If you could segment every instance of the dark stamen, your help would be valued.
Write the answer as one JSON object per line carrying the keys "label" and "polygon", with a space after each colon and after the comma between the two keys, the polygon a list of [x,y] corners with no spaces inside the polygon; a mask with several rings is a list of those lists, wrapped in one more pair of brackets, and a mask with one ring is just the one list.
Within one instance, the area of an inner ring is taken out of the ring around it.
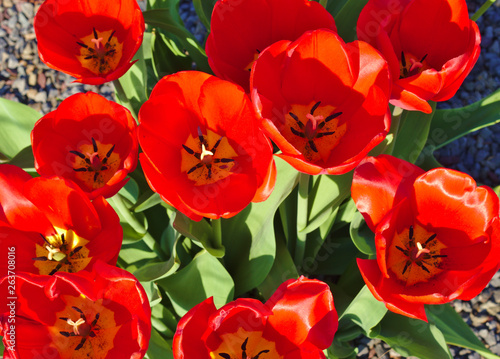
{"label": "dark stamen", "polygon": [[98,35],[95,29],[96,28],[93,28],[93,32],[95,39],[98,39]]}
{"label": "dark stamen", "polygon": [[94,327],[98,320],[100,316],[100,315],[98,312],[95,317],[95,318],[91,324],[91,327]]}
{"label": "dark stamen", "polygon": [[222,163],[220,162],[225,163],[234,162],[234,159],[226,158],[221,158],[219,159],[214,159],[213,163]]}
{"label": "dark stamen", "polygon": [[98,172],[95,172],[94,176],[93,181],[96,182],[99,174]]}
{"label": "dark stamen", "polygon": [[91,138],[94,152],[98,152],[98,148],[95,140],[93,137]]}
{"label": "dark stamen", "polygon": [[59,271],[61,268],[63,263],[61,262],[59,262],[55,268],[48,274],[51,275],[52,275]]}
{"label": "dark stamen", "polygon": [[65,244],[65,234],[63,233],[62,232],[61,237],[62,244]]}
{"label": "dark stamen", "polygon": [[424,244],[425,245],[427,244],[436,238],[437,234],[434,234],[432,235],[428,238]]}
{"label": "dark stamen", "polygon": [[75,42],[82,47],[87,48],[89,47],[85,44],[80,42]]}
{"label": "dark stamen", "polygon": [[414,262],[425,271],[428,273],[430,273],[430,272],[427,267],[425,267],[423,263],[419,262]]}
{"label": "dark stamen", "polygon": [[216,151],[216,150],[220,143],[222,139],[222,137],[220,137],[217,141],[213,147],[211,151],[214,155]]}
{"label": "dark stamen", "polygon": [[420,61],[422,63],[426,58],[428,54],[425,54]]}
{"label": "dark stamen", "polygon": [[219,353],[219,357],[220,356],[225,359],[231,359],[230,355],[226,353]]}
{"label": "dark stamen", "polygon": [[270,351],[268,350],[263,350],[261,351],[260,351],[257,355],[252,358],[253,359],[257,359],[259,358],[261,354],[267,353]]}
{"label": "dark stamen", "polygon": [[32,260],[37,261],[46,261],[49,259],[46,257],[34,257],[36,258],[32,258]]}
{"label": "dark stamen", "polygon": [[70,255],[73,255],[80,251],[83,247],[84,246],[80,246],[76,247],[72,252],[71,250]]}
{"label": "dark stamen", "polygon": [[41,236],[45,242],[49,245],[51,244],[49,243],[44,235],[40,233]]}
{"label": "dark stamen", "polygon": [[116,30],[112,32],[107,41],[108,42],[110,42],[116,31]]}
{"label": "dark stamen", "polygon": [[248,337],[247,337],[241,346],[242,352],[242,358],[247,358],[246,350],[246,346],[248,341]]}
{"label": "dark stamen", "polygon": [[407,270],[411,263],[411,261],[407,261],[404,268],[402,272],[402,274],[405,274],[406,270]]}
{"label": "dark stamen", "polygon": [[299,120],[298,116],[297,116],[291,112],[289,112],[289,114],[297,123],[301,129],[304,129],[304,124]]}
{"label": "dark stamen", "polygon": [[74,168],[73,170],[77,172],[85,172],[89,170],[86,168]]}
{"label": "dark stamen", "polygon": [[208,171],[207,178],[208,178],[210,179],[212,175],[212,173],[211,164],[208,164],[207,167]]}
{"label": "dark stamen", "polygon": [[59,333],[65,337],[75,336],[76,335],[72,332],[60,331]]}
{"label": "dark stamen", "polygon": [[109,158],[113,152],[113,151],[115,147],[115,145],[113,145],[111,149],[107,152],[106,157],[107,158]]}
{"label": "dark stamen", "polygon": [[406,61],[405,56],[403,50],[401,53],[401,62],[404,68],[406,68]]}
{"label": "dark stamen", "polygon": [[259,54],[262,52],[258,49],[256,49],[256,52]]}
{"label": "dark stamen", "polygon": [[326,136],[332,135],[336,132],[334,131],[330,132],[328,132],[318,133],[316,136],[316,138],[320,138]]}
{"label": "dark stamen", "polygon": [[447,255],[432,255],[432,258],[442,258],[447,257]]}
{"label": "dark stamen", "polygon": [[66,321],[69,319],[64,317],[59,317],[60,320]]}
{"label": "dark stamen", "polygon": [[314,111],[317,109],[321,102],[322,101],[318,101],[312,108],[310,112],[311,115],[314,115]]}
{"label": "dark stamen", "polygon": [[78,350],[82,348],[87,338],[85,337],[84,338],[83,337],[81,341],[77,346],[76,348],[75,346],[75,350]]}
{"label": "dark stamen", "polygon": [[342,112],[338,112],[336,113],[335,113],[327,117],[326,118],[324,122],[328,122],[336,118],[342,114]]}
{"label": "dark stamen", "polygon": [[190,154],[193,155],[195,152],[191,149],[188,147],[184,145],[181,146]]}
{"label": "dark stamen", "polygon": [[318,150],[314,142],[312,141],[314,140],[310,140],[308,141],[309,145],[314,152],[318,152]]}
{"label": "dark stamen", "polygon": [[414,231],[412,224],[409,228],[409,239],[413,239]]}
{"label": "dark stamen", "polygon": [[92,54],[91,56],[87,56],[83,59],[88,60],[94,58],[94,57]]}
{"label": "dark stamen", "polygon": [[297,136],[304,138],[305,138],[305,134],[298,131],[292,127],[290,127],[292,133],[296,135]]}
{"label": "dark stamen", "polygon": [[80,313],[80,314],[82,318],[83,319],[85,320],[84,314],[78,307],[74,306],[72,306],[73,309],[79,313]]}
{"label": "dark stamen", "polygon": [[188,170],[187,174],[189,174],[202,167],[203,165],[203,163],[199,162],[201,163],[199,163],[190,169]]}
{"label": "dark stamen", "polygon": [[400,250],[402,252],[406,255],[408,255],[408,251],[407,250],[402,248],[398,246],[396,246],[396,249]]}

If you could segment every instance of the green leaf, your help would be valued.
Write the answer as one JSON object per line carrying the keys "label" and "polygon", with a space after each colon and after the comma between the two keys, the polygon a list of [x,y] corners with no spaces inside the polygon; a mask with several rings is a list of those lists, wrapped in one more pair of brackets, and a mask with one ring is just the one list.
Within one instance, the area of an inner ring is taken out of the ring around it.
{"label": "green leaf", "polygon": [[361,11],[368,1],[369,0],[349,0],[345,2],[345,3],[335,16],[335,21],[338,33],[342,38],[346,42],[351,42],[357,39],[356,32],[356,28],[357,20]]}
{"label": "green leaf", "polygon": [[214,6],[216,2],[215,0],[193,0],[194,7],[197,14],[206,29],[210,29],[210,21]]}
{"label": "green leaf", "polygon": [[184,268],[174,274],[160,280],[157,283],[166,293],[170,299],[176,313],[180,316],[182,316],[193,307],[208,298],[213,296],[216,307],[220,307],[233,299],[234,287],[234,283],[231,277],[226,270],[218,260],[207,252],[204,251],[199,254]]}
{"label": "green leaf", "polygon": [[4,163],[6,163],[11,164],[24,169],[24,170],[32,172],[36,172],[34,168],[34,157],[33,153],[32,148],[31,146],[28,146],[15,155],[12,159]]}
{"label": "green leaf", "polygon": [[0,153],[10,159],[12,158],[22,150],[31,145],[31,139],[30,141],[31,132],[37,120],[41,118],[41,114],[28,106],[20,103],[1,98],[0,99]]}
{"label": "green leaf", "polygon": [[235,294],[239,295],[248,291],[261,284],[271,270],[275,256],[276,247],[274,231],[274,216],[280,204],[290,193],[297,183],[299,173],[283,160],[279,158],[275,158],[277,169],[277,175],[275,187],[269,198],[263,202],[257,203],[252,203],[236,216],[222,221],[222,241],[227,250],[224,259],[226,267],[236,283]]}
{"label": "green leaf", "polygon": [[217,243],[213,229],[209,222],[203,218],[201,221],[193,221],[181,212],[177,212],[173,224],[174,229],[185,236],[199,243],[212,255],[219,258],[224,256],[225,252],[225,248],[221,244]]}
{"label": "green leaf", "polygon": [[447,343],[453,345],[458,346],[476,351],[483,357],[487,359],[499,359],[500,357],[491,353],[485,346],[476,336],[469,326],[465,323],[460,315],[448,304],[444,304],[442,305],[430,305],[426,306],[426,311],[429,321],[436,325],[438,329],[442,332]]}
{"label": "green leaf", "polygon": [[148,76],[154,76],[152,69],[148,68],[146,63],[146,59],[151,59],[151,33],[145,33],[142,44],[132,60],[137,60],[125,74],[117,80],[113,81],[115,86],[117,103],[118,102],[129,110],[137,120],[140,107],[148,98],[147,88],[148,82]]}
{"label": "green leaf", "polygon": [[389,311],[380,324],[380,332],[376,337],[384,341],[400,354],[403,356],[415,356],[419,358],[432,359],[439,359],[452,358],[442,332],[433,324],[424,322],[425,321],[410,318],[390,312]]}
{"label": "green leaf", "polygon": [[363,217],[360,212],[356,212],[350,226],[350,232],[351,238],[356,247],[363,253],[369,255],[374,255],[376,254],[374,234],[368,227]]}
{"label": "green leaf", "polygon": [[339,316],[339,331],[338,335],[342,334],[343,327],[348,328],[351,322],[360,327],[366,335],[373,334],[372,329],[383,319],[387,312],[387,309],[383,303],[374,298],[372,294],[369,290],[366,285],[365,285],[344,312]]}
{"label": "green leaf", "polygon": [[192,66],[192,59],[179,49],[177,42],[173,38],[169,38],[160,32],[153,29],[152,38],[152,56],[156,77],[160,79],[165,76],[180,71],[187,70],[191,70]]}
{"label": "green leaf", "polygon": [[140,283],[143,287],[148,297],[149,301],[151,307],[153,307],[161,302],[162,298],[156,283],[152,282],[142,282],[136,275],[136,278],[142,283]]}
{"label": "green leaf", "polygon": [[[431,124],[435,112],[427,114],[417,111],[404,111],[399,126],[399,130],[395,140],[395,144],[392,153],[393,156],[403,159],[412,163],[415,163],[423,149],[427,141]],[[431,104],[432,109],[434,109],[437,103],[433,102]]]}
{"label": "green leaf", "polygon": [[328,237],[318,252],[314,262],[315,269],[309,273],[311,273],[318,275],[340,275],[344,273],[347,268],[359,253],[353,244],[351,238],[347,236],[334,235]]}
{"label": "green leaf", "polygon": [[172,16],[170,9],[154,9],[143,12],[144,19],[146,23],[152,26],[161,28],[168,33],[175,35],[186,49],[191,57],[197,64],[197,69],[204,72],[211,73],[207,58],[204,50],[197,42],[191,33],[188,31],[183,26],[176,22]]}
{"label": "green leaf", "polygon": [[173,354],[171,346],[167,342],[158,332],[153,326],[151,333],[151,337],[148,348],[145,358],[154,359],[173,359]]}
{"label": "green leaf", "polygon": [[328,349],[327,355],[328,359],[333,359],[356,358],[356,352],[354,348],[349,344],[345,342],[340,341],[335,337],[333,342],[332,344]]}

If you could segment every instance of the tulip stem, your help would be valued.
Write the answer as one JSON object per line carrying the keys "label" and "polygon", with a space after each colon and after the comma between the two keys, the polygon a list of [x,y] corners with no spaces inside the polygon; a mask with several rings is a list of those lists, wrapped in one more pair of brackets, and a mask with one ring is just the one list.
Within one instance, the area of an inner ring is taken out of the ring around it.
{"label": "tulip stem", "polygon": [[302,232],[306,229],[308,222],[308,199],[310,176],[309,174],[301,173],[299,175],[298,190],[297,213],[297,239],[295,248],[294,259],[295,264],[297,267],[301,266],[304,258],[307,234],[306,232]]}
{"label": "tulip stem", "polygon": [[212,219],[211,221],[211,225],[213,230],[214,246],[216,248],[222,248],[222,235],[221,222],[221,218],[217,219]]}
{"label": "tulip stem", "polygon": [[476,21],[495,3],[495,0],[486,0],[480,8],[472,15],[471,20]]}

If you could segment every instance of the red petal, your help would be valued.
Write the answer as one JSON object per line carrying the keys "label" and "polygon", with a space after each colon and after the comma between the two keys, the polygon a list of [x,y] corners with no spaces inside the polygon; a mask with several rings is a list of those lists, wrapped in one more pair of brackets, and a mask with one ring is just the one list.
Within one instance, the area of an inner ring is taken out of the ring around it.
{"label": "red petal", "polygon": [[351,189],[352,197],[355,202],[358,209],[363,215],[369,227],[374,231],[377,226],[385,215],[402,199],[410,196],[414,180],[425,171],[410,163],[387,155],[381,155],[377,157],[368,157],[360,163],[354,172],[353,183]]}
{"label": "red petal", "polygon": [[273,315],[268,318],[268,323],[274,327],[277,331],[299,347],[306,342],[310,343],[321,349],[325,349],[331,345],[333,338],[338,326],[338,319],[337,314],[333,305],[333,298],[330,289],[326,283],[316,280],[310,280],[302,276],[297,280],[289,280],[283,283],[265,304],[272,309]]}

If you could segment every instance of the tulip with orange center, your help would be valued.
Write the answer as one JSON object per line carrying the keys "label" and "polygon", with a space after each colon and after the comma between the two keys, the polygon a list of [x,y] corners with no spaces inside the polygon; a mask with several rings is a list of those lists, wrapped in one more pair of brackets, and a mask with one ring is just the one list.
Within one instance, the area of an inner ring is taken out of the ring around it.
{"label": "tulip with orange center", "polygon": [[214,218],[234,216],[251,202],[260,202],[267,198],[274,187],[276,171],[270,142],[258,127],[257,116],[248,97],[239,86],[201,72],[189,71],[167,76],[160,80],[153,90],[149,99],[141,108],[139,115],[139,142],[143,151],[140,156],[141,165],[150,186],[168,203],[194,220],[199,220],[203,217]]}
{"label": "tulip with orange center", "polygon": [[409,317],[427,320],[424,304],[443,304],[455,299],[469,300],[480,293],[500,267],[500,225],[498,196],[488,187],[477,187],[475,182],[469,175],[450,169],[438,168],[425,172],[411,163],[386,155],[368,157],[355,169],[352,187],[352,197],[370,228],[374,231],[377,259],[358,259],[358,266],[369,289],[378,300],[383,301],[389,310]]}
{"label": "tulip with orange center", "polygon": [[41,5],[34,19],[34,26],[40,59],[47,65],[56,70],[64,72],[76,78],[76,82],[97,85],[117,79],[127,72],[132,65],[131,60],[141,45],[145,28],[143,16],[136,0],[118,0],[110,1],[88,0],[46,0]]}
{"label": "tulip with orange center", "polygon": [[480,52],[480,34],[476,23],[470,20],[465,0],[370,0],[363,9],[358,19],[357,28],[358,39],[368,42],[382,53],[389,63],[393,85],[390,104],[409,110],[415,110],[431,113],[431,107],[428,101],[444,101],[450,99],[456,92],[478,59]]}
{"label": "tulip with orange center", "polygon": [[323,29],[307,32],[294,42],[286,41],[277,42],[265,50],[256,61],[252,70],[251,83],[251,93],[254,104],[261,116],[263,129],[282,151],[278,156],[287,161],[299,171],[311,174],[343,174],[353,169],[366,154],[384,139],[390,128],[390,115],[388,105],[390,90],[389,74],[386,62],[376,50],[366,43],[359,41],[346,44],[335,32]]}
{"label": "tulip with orange center", "polygon": [[[13,293],[8,296],[15,297],[15,333],[13,337],[10,331],[9,316],[11,312],[10,302],[4,294],[0,300],[0,332],[5,346],[4,357],[14,359],[42,357],[48,355],[54,359],[108,359],[143,358],[147,350],[151,331],[151,311],[147,295],[137,279],[125,270],[98,261],[91,272],[85,271],[77,273],[59,273],[53,276],[44,276],[25,273],[17,273]],[[0,284],[1,293],[7,293],[10,278],[6,276]],[[12,339],[15,345],[10,345]]]}
{"label": "tulip with orange center", "polygon": [[179,322],[173,341],[174,359],[211,359],[215,358],[230,359],[242,358],[263,359],[269,358],[278,359],[306,358],[313,359],[324,359],[323,350],[330,346],[338,326],[338,319],[329,287],[323,282],[302,277],[296,280],[292,279],[283,283],[265,304],[255,299],[241,298],[229,303],[217,310],[211,297],[190,310]]}
{"label": "tulip with orange center", "polygon": [[[23,271],[37,274],[52,275],[58,272],[75,272],[91,268],[98,258],[112,265],[116,264],[123,237],[123,232],[116,212],[101,196],[91,202],[87,197],[75,184],[61,178],[33,178],[21,169],[11,165],[0,165],[0,246],[2,252],[7,253],[7,248],[14,248],[16,259],[15,268],[17,272]],[[8,273],[8,261],[0,261],[0,277]]]}
{"label": "tulip with orange center", "polygon": [[138,142],[136,136],[136,122],[128,110],[122,106],[95,93],[89,92],[72,95],[64,100],[57,109],[42,117],[35,125],[31,134],[31,138],[36,170],[42,176],[60,176],[71,180],[80,186],[92,200],[98,196],[111,197],[129,180],[125,177],[136,168],[138,156]]}
{"label": "tulip with orange center", "polygon": [[254,61],[263,50],[275,42],[281,40],[295,40],[307,31],[322,28],[326,28],[336,31],[334,19],[323,6],[316,2],[305,0],[218,0],[212,12],[210,31],[206,44],[206,50],[210,67],[218,77],[231,81],[238,84],[248,91],[250,70]]}

